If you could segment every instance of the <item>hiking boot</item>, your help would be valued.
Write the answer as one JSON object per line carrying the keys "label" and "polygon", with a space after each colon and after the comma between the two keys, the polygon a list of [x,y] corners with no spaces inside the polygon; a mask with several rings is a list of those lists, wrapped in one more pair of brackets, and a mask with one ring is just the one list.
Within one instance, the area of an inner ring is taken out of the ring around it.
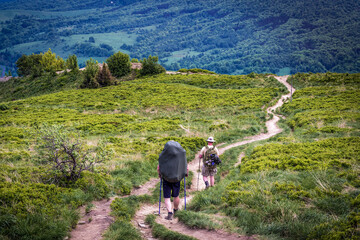
{"label": "hiking boot", "polygon": [[166,220],[172,220],[173,214],[174,213],[170,213],[169,211],[168,216],[165,217]]}
{"label": "hiking boot", "polygon": [[209,187],[209,182],[207,181],[205,181],[205,185],[206,185],[205,189],[208,189]]}

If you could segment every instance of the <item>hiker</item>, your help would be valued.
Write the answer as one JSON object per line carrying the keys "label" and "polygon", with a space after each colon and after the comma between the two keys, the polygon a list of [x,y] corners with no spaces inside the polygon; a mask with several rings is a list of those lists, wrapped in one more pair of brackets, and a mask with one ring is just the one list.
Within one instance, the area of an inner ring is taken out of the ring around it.
{"label": "hiker", "polygon": [[[204,159],[203,160],[202,172],[204,183],[205,181],[206,189],[210,187],[210,186],[214,186],[215,182],[215,181],[214,177],[217,172],[217,170],[216,166],[221,162],[219,158],[219,153],[218,149],[213,145],[215,141],[213,137],[209,137],[207,140],[207,146],[205,146],[201,149],[199,157],[200,159]],[[210,175],[210,185],[208,179],[208,178]],[[200,167],[200,161],[199,163],[199,169]]]}
{"label": "hiker", "polygon": [[[180,186],[180,182],[184,177],[188,175],[187,163],[186,156],[186,152],[177,141],[168,141],[165,145],[163,150],[159,156],[159,164],[157,168],[159,176],[163,183],[163,193],[165,205],[168,212],[166,219],[171,220],[176,211],[179,209],[180,197],[179,199]],[[172,212],[171,196],[173,197],[174,207]],[[160,210],[160,205],[161,199],[159,202],[159,212]],[[160,190],[161,192],[161,185]]]}

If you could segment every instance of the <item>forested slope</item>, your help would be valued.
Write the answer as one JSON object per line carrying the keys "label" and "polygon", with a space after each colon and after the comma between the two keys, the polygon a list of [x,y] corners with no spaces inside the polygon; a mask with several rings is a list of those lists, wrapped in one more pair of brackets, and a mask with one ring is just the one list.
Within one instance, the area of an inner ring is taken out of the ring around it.
{"label": "forested slope", "polygon": [[73,53],[85,58],[94,57],[100,60],[111,55],[115,50],[127,51],[131,57],[142,58],[152,54],[158,55],[162,64],[168,69],[177,70],[183,67],[188,68],[199,67],[222,73],[232,73],[269,72],[280,74],[302,72],[358,72],[360,68],[359,58],[360,54],[360,26],[359,1],[353,0],[338,1],[334,0],[302,1],[277,0],[273,1],[250,0],[238,1],[234,0],[216,1],[177,1],[173,0],[163,1],[148,0],[136,1],[91,1],[86,4],[76,1],[47,2],[40,0],[30,2],[19,0],[0,4],[2,16],[0,42],[0,64],[11,66],[22,53],[45,51],[50,47],[63,57]]}

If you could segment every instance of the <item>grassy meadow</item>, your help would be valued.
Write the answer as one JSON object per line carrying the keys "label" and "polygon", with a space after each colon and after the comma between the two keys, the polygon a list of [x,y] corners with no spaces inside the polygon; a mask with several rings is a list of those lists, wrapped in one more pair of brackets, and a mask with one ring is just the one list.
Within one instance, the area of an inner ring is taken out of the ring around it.
{"label": "grassy meadow", "polygon": [[[279,112],[287,117],[280,125],[286,130],[282,133],[265,142],[251,144],[227,151],[223,156],[223,162],[229,161],[231,166],[242,151],[246,154],[241,165],[235,168],[225,165],[220,168],[220,172],[230,173],[213,188],[197,194],[190,206],[191,212],[183,212],[181,219],[190,226],[194,224],[193,220],[197,219],[201,228],[214,228],[206,224],[205,217],[221,214],[229,217],[231,224],[224,220],[223,225],[228,229],[236,229],[239,233],[260,235],[270,239],[360,239],[359,226],[359,173],[360,140],[359,121],[359,87],[360,79],[358,74],[341,74],[327,73],[325,74],[296,74],[287,80],[294,83],[296,91],[291,102],[285,103]],[[198,216],[189,218],[193,214]]]}
{"label": "grassy meadow", "polygon": [[[165,143],[172,139],[180,142],[187,151],[188,160],[193,159],[194,155],[205,143],[206,137],[211,133],[218,141],[231,142],[246,136],[264,132],[266,116],[262,107],[270,104],[287,90],[275,80],[264,75],[235,76],[219,75],[183,75],[179,76],[161,75],[117,83],[117,85],[98,89],[79,89],[83,75],[66,73],[55,76],[47,75],[34,79],[30,77],[18,78],[1,84],[0,123],[0,139],[1,189],[0,198],[2,202],[0,222],[2,226],[1,236],[8,239],[21,238],[43,239],[50,235],[57,239],[63,238],[77,221],[78,217],[77,208],[94,200],[115,194],[121,195],[129,194],[131,189],[144,183],[151,177],[156,177],[157,158]],[[79,180],[70,184],[49,184],[47,170],[38,140],[39,133],[55,125],[73,133],[90,149],[95,149],[102,142],[106,142],[106,149],[112,153],[110,160],[95,167],[95,172],[84,172]]]}
{"label": "grassy meadow", "polygon": [[[113,195],[128,195],[132,189],[157,176],[156,167],[159,154],[167,141],[176,140],[186,149],[189,162],[211,134],[219,142],[231,143],[265,131],[266,107],[274,103],[287,89],[273,78],[260,74],[234,76],[224,75],[160,75],[119,82],[113,86],[97,89],[79,89],[82,79],[81,74],[61,74],[54,77],[46,75],[35,79],[29,77],[19,78],[0,84],[0,202],[0,236],[5,239],[63,239],[80,218],[77,209],[80,205],[90,206],[91,200],[100,199]],[[229,150],[222,156],[222,164],[216,177],[217,185],[209,190],[197,193],[187,211],[180,211],[179,219],[191,227],[212,229],[220,228],[241,234],[258,235],[266,239],[358,239],[359,235],[359,133],[359,74],[296,74],[291,77],[297,90],[291,102],[286,102],[278,112],[287,117],[279,123],[284,132],[270,139]],[[76,182],[69,184],[50,184],[44,156],[37,140],[41,132],[53,126],[60,126],[85,144],[86,148],[96,150],[102,141],[111,156],[106,162],[96,165],[93,172],[85,171]],[[153,202],[158,193],[140,196],[133,196],[113,201],[112,208],[116,221],[106,233],[106,239],[122,239],[121,236],[129,236],[133,239],[141,239],[140,234],[129,222],[142,202]],[[150,217],[147,220],[156,236],[165,238],[171,236],[175,239],[187,239],[182,235],[169,232]],[[240,166],[233,167],[242,151],[247,155]]]}

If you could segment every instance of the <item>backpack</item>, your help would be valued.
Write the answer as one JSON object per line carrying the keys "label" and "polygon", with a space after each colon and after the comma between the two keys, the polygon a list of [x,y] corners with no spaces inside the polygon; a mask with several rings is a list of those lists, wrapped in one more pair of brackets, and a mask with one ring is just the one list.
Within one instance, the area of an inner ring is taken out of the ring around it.
{"label": "backpack", "polygon": [[217,164],[222,163],[217,155],[217,151],[215,150],[215,146],[212,147],[206,146],[206,149],[204,154],[203,163],[205,167],[211,169],[216,168]]}
{"label": "backpack", "polygon": [[172,183],[177,182],[184,178],[187,173],[187,167],[186,152],[178,142],[174,141],[168,141],[165,145],[163,150],[159,156],[159,170],[162,178],[163,178],[167,181]]}

